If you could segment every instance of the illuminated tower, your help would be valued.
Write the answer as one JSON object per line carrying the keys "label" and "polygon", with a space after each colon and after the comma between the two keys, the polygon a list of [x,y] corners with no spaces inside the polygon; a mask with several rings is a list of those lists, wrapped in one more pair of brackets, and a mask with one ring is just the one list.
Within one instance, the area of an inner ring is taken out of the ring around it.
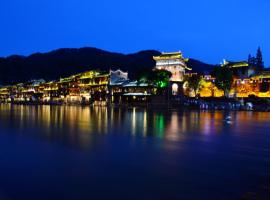
{"label": "illuminated tower", "polygon": [[171,53],[163,53],[159,56],[155,56],[153,57],[156,62],[156,69],[160,69],[158,70],[164,69],[171,72],[172,74],[171,80],[169,81],[176,82],[182,82],[184,79],[185,69],[191,70],[187,67],[186,62],[187,60],[183,58],[183,56],[181,52],[173,52]]}
{"label": "illuminated tower", "polygon": [[161,69],[169,71],[172,73],[172,76],[170,80],[171,84],[171,88],[173,96],[174,95],[178,95],[180,92],[181,94],[180,89],[184,80],[185,70],[191,70],[186,66],[187,59],[183,58],[183,56],[181,52],[173,52],[169,53],[163,53],[159,56],[155,56],[152,58],[156,61],[156,65],[155,69],[161,70]]}

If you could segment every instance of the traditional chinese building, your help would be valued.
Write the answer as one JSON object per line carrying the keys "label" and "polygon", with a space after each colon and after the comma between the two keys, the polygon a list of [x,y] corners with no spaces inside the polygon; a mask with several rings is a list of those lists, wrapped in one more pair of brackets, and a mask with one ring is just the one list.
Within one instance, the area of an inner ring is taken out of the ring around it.
{"label": "traditional chinese building", "polygon": [[59,84],[55,81],[50,81],[52,82],[45,83],[41,85],[40,84],[40,88],[43,93],[42,101],[45,103],[56,103],[61,101],[61,97],[59,88]]}
{"label": "traditional chinese building", "polygon": [[241,79],[245,79],[250,77],[257,73],[257,67],[254,66],[249,64],[249,63],[245,61],[241,61],[235,62],[224,60],[222,64],[221,63],[221,67],[226,67],[230,68],[233,72],[234,76]]}
{"label": "traditional chinese building", "polygon": [[110,93],[111,103],[119,103],[121,102],[123,93],[124,93],[123,88],[124,85],[129,83],[130,82],[128,76],[128,72],[124,72],[119,69],[115,71],[111,70],[110,71],[110,82],[109,87]]}
{"label": "traditional chinese building", "polygon": [[181,52],[172,52],[170,53],[163,53],[159,56],[155,56],[153,57],[156,62],[156,66],[155,69],[162,70],[166,70],[171,72],[172,74],[172,76],[170,80],[171,84],[171,90],[173,95],[176,95],[182,92],[181,90],[183,81],[184,81],[184,78],[186,70],[191,70],[186,66],[187,59],[184,58]]}
{"label": "traditional chinese building", "polygon": [[7,86],[3,87],[0,87],[0,103],[3,102],[7,102],[10,97],[11,91],[11,86]]}
{"label": "traditional chinese building", "polygon": [[64,78],[60,78],[59,84],[59,89],[61,100],[62,98],[64,102],[69,104],[76,103],[81,103],[82,99],[80,95],[80,91],[79,84],[80,74],[76,74],[78,75],[73,75],[69,77]]}
{"label": "traditional chinese building", "polygon": [[83,99],[87,102],[92,102],[95,104],[102,105],[100,104],[104,105],[107,103],[109,92],[109,88],[108,88],[110,80],[110,75],[108,72],[104,72],[96,71],[92,70],[94,71],[89,71],[81,74],[79,81],[80,92]]}
{"label": "traditional chinese building", "polygon": [[123,85],[123,88],[122,101],[127,103],[130,102],[149,102],[151,98],[151,97],[155,92],[155,88],[147,83],[138,83],[137,81],[133,81]]}

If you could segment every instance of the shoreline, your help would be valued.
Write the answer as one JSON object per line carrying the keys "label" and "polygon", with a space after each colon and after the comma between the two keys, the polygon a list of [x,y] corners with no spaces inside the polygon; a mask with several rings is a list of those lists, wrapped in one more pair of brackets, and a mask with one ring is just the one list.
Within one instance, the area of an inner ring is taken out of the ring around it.
{"label": "shoreline", "polygon": [[262,112],[270,112],[270,106],[260,105],[262,104],[252,106],[244,104],[242,106],[241,103],[237,101],[229,102],[231,101],[206,101],[202,99],[190,99],[187,101],[173,101],[157,103],[140,102],[126,103],[118,104],[120,103],[93,104],[87,103],[77,103],[79,102],[74,103],[52,102],[0,102],[0,104],[20,105],[37,106],[47,105],[52,106],[68,106],[93,107],[97,107],[130,108],[136,108],[159,109],[180,109],[186,111],[190,111],[194,110],[201,111],[239,111]]}

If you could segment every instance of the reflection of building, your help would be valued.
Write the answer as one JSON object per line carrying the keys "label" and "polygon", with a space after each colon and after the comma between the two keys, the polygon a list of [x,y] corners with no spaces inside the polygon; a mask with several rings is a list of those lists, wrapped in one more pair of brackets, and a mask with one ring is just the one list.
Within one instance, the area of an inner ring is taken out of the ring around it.
{"label": "reflection of building", "polygon": [[187,67],[186,63],[187,59],[184,59],[182,53],[180,52],[174,52],[170,53],[164,53],[159,56],[155,56],[153,57],[156,62],[156,69],[161,70],[166,70],[171,72],[172,74],[172,76],[170,80],[171,82],[171,86],[172,94],[175,95],[179,94],[181,92],[180,89],[181,87],[182,89],[182,84],[181,84],[184,80],[185,71],[187,70],[191,70]]}

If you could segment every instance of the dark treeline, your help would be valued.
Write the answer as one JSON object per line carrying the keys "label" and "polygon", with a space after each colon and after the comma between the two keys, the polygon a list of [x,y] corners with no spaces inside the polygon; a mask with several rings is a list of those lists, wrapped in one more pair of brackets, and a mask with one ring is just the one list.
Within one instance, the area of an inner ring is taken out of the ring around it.
{"label": "dark treeline", "polygon": [[[160,52],[152,50],[144,51],[132,54],[124,54],[109,52],[94,48],[83,48],[77,49],[73,49],[60,49],[47,53],[37,53],[27,57],[23,56],[17,56],[17,55],[4,58],[0,58],[0,85],[12,84],[20,82],[25,82],[32,79],[38,79],[42,78],[46,80],[52,80],[93,69],[107,70],[120,68],[121,69],[129,72],[129,77],[134,79],[138,73],[145,69],[150,69],[155,66],[155,62],[152,57],[160,54]],[[213,66],[201,62],[190,58],[188,65],[196,71],[201,72],[212,70]]]}

